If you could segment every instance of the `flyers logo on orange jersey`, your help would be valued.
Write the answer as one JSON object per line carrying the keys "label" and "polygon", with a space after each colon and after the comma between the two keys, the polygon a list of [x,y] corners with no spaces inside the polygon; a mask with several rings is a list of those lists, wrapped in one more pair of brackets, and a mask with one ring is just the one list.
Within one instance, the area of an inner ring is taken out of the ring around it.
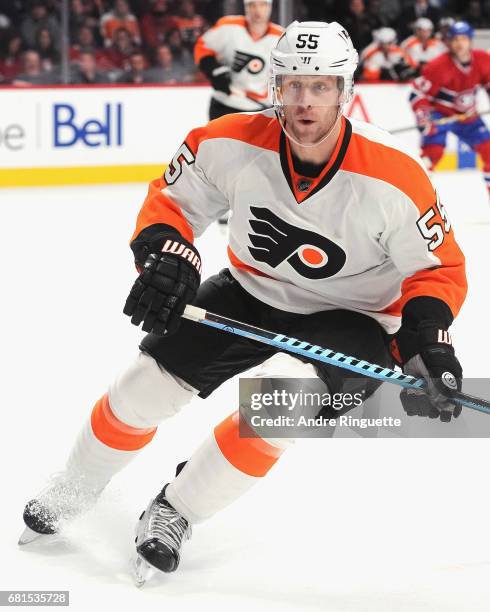
{"label": "flyers logo on orange jersey", "polygon": [[318,280],[327,278],[339,273],[346,261],[346,253],[340,246],[321,235],[314,232],[290,225],[266,208],[251,206],[250,210],[255,218],[248,221],[254,233],[247,234],[253,247],[249,247],[249,252],[255,260],[265,263],[274,268],[285,261],[299,274],[307,279]]}
{"label": "flyers logo on orange jersey", "polygon": [[265,60],[259,56],[252,55],[241,51],[236,51],[233,62],[232,69],[235,72],[240,73],[245,67],[249,73],[255,75],[261,73],[265,66]]}

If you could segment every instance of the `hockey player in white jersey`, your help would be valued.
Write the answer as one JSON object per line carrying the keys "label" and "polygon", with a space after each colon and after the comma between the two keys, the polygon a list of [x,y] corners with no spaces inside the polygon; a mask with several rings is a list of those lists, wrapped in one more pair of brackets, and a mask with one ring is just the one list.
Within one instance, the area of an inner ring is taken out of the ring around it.
{"label": "hockey player in white jersey", "polygon": [[245,0],[245,15],[229,16],[223,17],[197,41],[195,48],[195,62],[210,81],[214,90],[210,104],[209,117],[214,119],[229,113],[259,110],[271,105],[268,93],[269,65],[270,53],[283,31],[281,27],[271,22],[272,0]]}
{"label": "hockey player in white jersey", "polygon": [[[123,309],[146,333],[138,359],[117,377],[95,407],[76,442],[63,477],[28,503],[23,514],[27,529],[21,541],[58,532],[62,521],[93,502],[107,483],[150,442],[159,424],[179,411],[195,394],[204,399],[226,380],[260,364],[259,377],[316,377],[329,393],[342,393],[348,383],[366,398],[376,391],[378,382],[330,366],[287,355],[270,346],[196,324],[180,317],[188,303],[233,319],[283,333],[390,368],[394,356],[407,374],[428,379],[428,392],[402,391],[402,403],[408,414],[450,420],[461,412],[449,399],[445,382],[461,388],[462,370],[447,332],[466,295],[465,263],[443,207],[420,160],[405,152],[394,138],[379,128],[343,117],[343,106],[351,99],[357,55],[346,31],[338,23],[294,22],[282,36],[272,54],[272,110],[228,115],[190,132],[162,177],[151,182],[131,243],[139,273]],[[175,477],[148,505],[137,526],[137,572],[141,583],[149,566],[167,572],[177,569],[182,544],[190,535],[191,526],[217,513],[263,478],[289,445],[290,438],[240,438],[236,412],[219,424]],[[213,220],[231,209],[227,268],[200,285],[201,259],[193,243]]]}

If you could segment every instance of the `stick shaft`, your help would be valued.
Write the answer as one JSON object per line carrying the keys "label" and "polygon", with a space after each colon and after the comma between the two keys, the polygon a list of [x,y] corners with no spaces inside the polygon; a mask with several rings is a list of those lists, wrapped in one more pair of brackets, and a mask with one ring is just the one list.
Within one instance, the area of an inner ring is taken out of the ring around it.
{"label": "stick shaft", "polygon": [[[404,388],[424,389],[426,385],[425,379],[418,379],[386,367],[373,364],[339,352],[290,337],[283,334],[272,332],[219,315],[211,313],[198,307],[188,305],[184,312],[183,317],[192,321],[275,347],[282,351],[300,355],[310,359],[352,371],[359,374],[385,382],[392,383]],[[455,392],[452,398],[456,403],[490,415],[490,401],[478,398],[459,392]]]}
{"label": "stick shaft", "polygon": [[[435,120],[432,123],[435,125],[443,125],[457,121],[462,121],[469,118],[473,116],[478,117],[485,115],[490,114],[490,109],[479,113],[461,113],[452,115]],[[414,130],[419,129],[417,125],[407,127],[394,129],[388,131],[392,134],[396,134]]]}

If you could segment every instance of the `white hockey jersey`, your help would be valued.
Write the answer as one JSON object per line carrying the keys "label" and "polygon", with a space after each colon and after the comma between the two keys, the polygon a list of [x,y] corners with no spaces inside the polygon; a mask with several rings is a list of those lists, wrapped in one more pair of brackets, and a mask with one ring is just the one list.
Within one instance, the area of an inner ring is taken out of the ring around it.
{"label": "white hockey jersey", "polygon": [[153,181],[139,215],[133,239],[145,228],[156,223],[171,224],[189,241],[201,235],[209,224],[230,210],[228,255],[230,271],[247,292],[271,306],[294,313],[308,313],[339,308],[360,312],[377,319],[390,334],[399,328],[402,306],[414,296],[431,296],[444,300],[455,317],[465,299],[466,285],[464,257],[456,242],[446,213],[420,160],[408,154],[390,134],[367,123],[342,118],[342,131],[331,159],[316,179],[300,176],[295,172],[289,144],[273,111],[228,115],[190,133],[161,178]]}
{"label": "white hockey jersey", "polygon": [[413,35],[404,40],[401,44],[401,48],[413,59],[415,63],[419,66],[431,61],[440,55],[447,52],[447,47],[441,40],[434,38],[429,39],[425,45],[415,36]]}
{"label": "white hockey jersey", "polygon": [[219,91],[213,92],[213,97],[218,101],[230,107],[245,111],[253,111],[263,107],[254,103],[253,99],[257,99],[261,104],[269,104],[268,84],[270,71],[270,54],[278,39],[284,31],[280,26],[270,23],[266,34],[260,38],[254,39],[248,29],[246,18],[242,16],[228,16],[222,18],[197,41],[194,52],[196,66],[205,56],[213,55],[220,64],[228,66],[232,69],[232,75],[231,88],[245,95],[239,95],[235,94],[229,95]]}

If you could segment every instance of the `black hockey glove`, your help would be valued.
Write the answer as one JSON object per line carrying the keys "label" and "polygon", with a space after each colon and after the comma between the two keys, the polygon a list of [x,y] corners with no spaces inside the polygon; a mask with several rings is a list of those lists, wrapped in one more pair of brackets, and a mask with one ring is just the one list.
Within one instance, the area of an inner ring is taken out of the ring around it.
{"label": "black hockey glove", "polygon": [[394,71],[397,76],[396,80],[403,81],[407,81],[412,79],[417,76],[417,72],[416,68],[408,65],[405,61],[402,60],[393,66]]}
{"label": "black hockey glove", "polygon": [[[200,283],[201,261],[197,249],[177,232],[177,230],[155,233],[146,245],[142,246],[143,241],[136,239],[132,245],[137,265],[140,273],[131,290],[125,304],[123,313],[131,317],[131,322],[137,326],[143,321],[142,331],[152,332],[158,335],[169,335],[177,331],[185,306],[193,301]],[[141,265],[143,256],[147,256],[143,265]]]}
{"label": "black hockey glove", "polygon": [[231,93],[230,84],[231,86],[231,69],[226,66],[221,66],[216,68],[215,68],[211,74],[210,81],[212,86],[216,91],[220,91],[228,95]]}
{"label": "black hockey glove", "polygon": [[405,389],[399,394],[405,412],[410,416],[418,415],[433,418],[439,418],[445,422],[450,422],[452,417],[457,418],[461,412],[461,406],[452,402],[451,397],[452,391],[461,391],[462,381],[462,369],[454,351],[449,333],[435,321],[424,321],[418,325],[416,330],[401,328],[397,335],[397,342],[402,360],[403,373],[419,378],[424,378],[427,383],[426,391],[415,389]]}
{"label": "black hockey glove", "polygon": [[212,86],[216,91],[220,91],[228,95],[231,93],[230,85],[231,85],[231,68],[219,63],[214,56],[207,56],[201,59],[199,66],[200,70],[205,74],[210,81]]}

